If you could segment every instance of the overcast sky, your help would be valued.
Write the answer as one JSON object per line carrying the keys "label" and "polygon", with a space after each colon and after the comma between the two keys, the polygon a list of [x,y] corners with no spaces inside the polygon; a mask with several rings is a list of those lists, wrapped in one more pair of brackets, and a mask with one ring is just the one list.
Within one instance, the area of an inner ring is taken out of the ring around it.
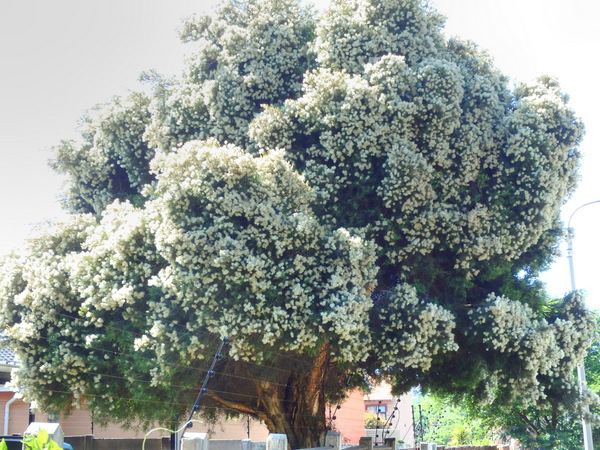
{"label": "overcast sky", "polygon": [[[21,244],[32,224],[61,216],[56,202],[61,180],[47,168],[48,148],[62,139],[74,137],[77,120],[86,108],[137,87],[137,78],[143,70],[155,69],[169,76],[180,70],[184,46],[178,43],[175,30],[182,18],[194,12],[211,11],[215,1],[163,0],[0,0],[0,253]],[[600,120],[597,58],[600,41],[600,4],[593,1],[565,0],[437,0],[432,3],[447,16],[447,34],[473,40],[491,53],[500,69],[514,80],[525,81],[545,73],[557,76],[565,92],[570,93],[572,106],[585,121],[587,134],[582,146],[585,156],[580,187],[576,195],[562,210],[565,222],[578,205],[600,198]],[[597,285],[600,245],[597,229],[600,222],[600,203],[582,209],[574,217],[572,223],[576,230],[575,249],[575,270],[578,287],[588,290],[588,304],[593,308],[600,308],[600,289]],[[544,277],[553,295],[563,295],[570,287],[568,267],[563,256]]]}

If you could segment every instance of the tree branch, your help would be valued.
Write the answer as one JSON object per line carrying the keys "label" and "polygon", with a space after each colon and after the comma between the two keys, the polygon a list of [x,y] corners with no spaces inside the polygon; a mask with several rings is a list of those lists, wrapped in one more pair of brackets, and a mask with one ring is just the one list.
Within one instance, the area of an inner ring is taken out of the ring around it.
{"label": "tree branch", "polygon": [[530,420],[525,413],[521,412],[518,413],[518,414],[521,418],[532,430],[536,436],[539,436],[540,434],[539,430]]}

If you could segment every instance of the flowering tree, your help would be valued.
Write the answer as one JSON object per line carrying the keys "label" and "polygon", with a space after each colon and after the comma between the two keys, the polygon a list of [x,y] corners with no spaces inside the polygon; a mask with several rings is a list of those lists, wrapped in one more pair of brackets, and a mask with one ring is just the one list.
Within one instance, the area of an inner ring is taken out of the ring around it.
{"label": "flowering tree", "polygon": [[[553,389],[554,393],[548,397],[546,401],[533,405],[526,402],[515,402],[510,409],[498,403],[479,404],[468,398],[459,399],[446,397],[442,400],[452,405],[459,405],[458,409],[465,418],[479,421],[484,429],[493,430],[505,437],[517,439],[524,448],[580,448],[583,441],[581,421],[582,413],[581,407],[582,403],[578,401],[578,396],[570,393],[558,383]],[[599,367],[600,358],[598,352],[600,347],[597,335],[592,344],[588,349],[585,361],[587,384],[590,389],[589,395],[598,394],[600,390],[598,385]],[[597,426],[592,429],[594,443],[600,439],[600,431]],[[595,401],[596,408],[591,413],[598,414],[598,405]]]}
{"label": "flowering tree", "polygon": [[374,376],[386,377],[399,392],[419,384],[493,404],[521,403],[532,407],[553,397],[570,406],[595,399],[576,392],[572,368],[583,358],[595,325],[577,292],[550,308],[537,275],[552,259],[562,232],[558,209],[575,187],[582,128],[555,80],[547,77],[513,87],[474,44],[442,37],[443,18],[417,0],[335,0],[321,17],[292,0],[230,0],[212,17],[191,18],[181,29],[182,39],[194,49],[184,73],[174,80],[147,75],[152,91],[114,100],[91,112],[83,121],[80,141],[56,145],[53,167],[70,179],[63,203],[72,214],[69,221],[40,230],[24,253],[4,259],[0,278],[1,324],[21,361],[14,383],[42,408],[68,408],[82,401],[111,419],[176,421],[185,415],[202,381],[220,335],[231,339],[227,357],[218,363],[204,400],[205,412],[220,410],[249,413],[263,420],[271,431],[287,433],[292,447],[316,446],[326,428],[325,405]]}

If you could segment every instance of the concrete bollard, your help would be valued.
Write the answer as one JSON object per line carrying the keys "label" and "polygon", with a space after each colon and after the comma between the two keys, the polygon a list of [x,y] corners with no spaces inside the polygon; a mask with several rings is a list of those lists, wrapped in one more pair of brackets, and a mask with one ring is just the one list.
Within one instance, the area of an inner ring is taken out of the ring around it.
{"label": "concrete bollard", "polygon": [[342,437],[340,432],[328,432],[326,435],[325,444],[326,448],[328,446],[333,448],[333,450],[341,450],[342,444]]}
{"label": "concrete bollard", "polygon": [[50,423],[32,422],[27,428],[24,434],[29,435],[37,436],[38,432],[43,429],[47,431],[49,435],[49,439],[55,441],[62,449],[64,442],[64,433],[61,427],[58,423]]}
{"label": "concrete bollard", "polygon": [[186,432],[182,440],[181,450],[209,450],[209,442],[208,433]]}
{"label": "concrete bollard", "polygon": [[434,443],[421,442],[420,445],[420,450],[437,450],[437,445]]}
{"label": "concrete bollard", "polygon": [[288,445],[287,438],[286,434],[269,434],[266,444],[266,450],[288,450]]}
{"label": "concrete bollard", "polygon": [[373,438],[369,436],[370,437],[361,437],[359,440],[359,445],[367,448],[367,450],[373,450]]}

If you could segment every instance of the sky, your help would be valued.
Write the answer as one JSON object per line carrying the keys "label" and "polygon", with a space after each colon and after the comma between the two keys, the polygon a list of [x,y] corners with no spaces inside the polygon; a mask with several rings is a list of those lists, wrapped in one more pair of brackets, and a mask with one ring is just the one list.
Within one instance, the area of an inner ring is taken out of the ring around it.
{"label": "sky", "polygon": [[[63,216],[57,200],[63,180],[48,168],[49,147],[62,140],[76,137],[77,120],[87,108],[138,87],[137,79],[142,71],[154,69],[166,75],[177,74],[182,67],[184,46],[180,44],[175,31],[182,18],[191,14],[208,12],[215,6],[213,0],[0,0],[0,254],[20,246],[32,227],[47,220],[56,220]],[[557,76],[564,92],[570,95],[571,105],[586,125],[586,136],[581,147],[584,156],[579,187],[572,199],[563,207],[562,216],[565,223],[578,206],[600,198],[600,97],[597,56],[600,46],[600,2],[585,0],[431,0],[432,4],[447,17],[446,34],[472,40],[492,55],[498,68],[514,82],[530,80],[542,74]],[[600,309],[599,263],[600,241],[598,231],[600,203],[581,208],[570,221],[575,231],[574,258],[576,286],[588,292],[587,303],[593,309]],[[552,295],[561,296],[571,289],[567,259],[564,253],[542,277]],[[327,7],[324,0],[317,3],[320,8]]]}

